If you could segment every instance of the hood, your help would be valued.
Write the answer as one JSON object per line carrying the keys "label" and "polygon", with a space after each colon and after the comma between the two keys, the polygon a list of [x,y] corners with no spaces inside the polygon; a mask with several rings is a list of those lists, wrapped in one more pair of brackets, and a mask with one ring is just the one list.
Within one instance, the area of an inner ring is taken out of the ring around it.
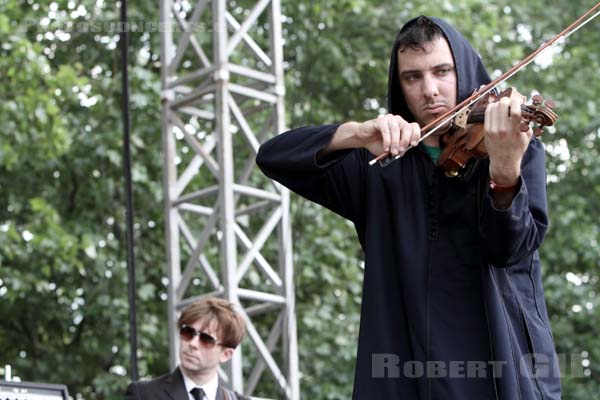
{"label": "hood", "polygon": [[[441,19],[433,17],[428,17],[438,25],[444,33],[453,55],[457,76],[457,104],[469,96],[477,88],[490,82],[491,80],[485,68],[479,55],[470,44],[459,32],[446,22]],[[414,122],[414,118],[412,114],[408,109],[407,105],[401,90],[397,70],[397,59],[396,55],[398,50],[397,40],[395,40],[391,55],[390,62],[388,85],[388,112],[393,114],[402,116],[407,121]],[[399,34],[416,20],[416,17],[407,22],[400,31]]]}

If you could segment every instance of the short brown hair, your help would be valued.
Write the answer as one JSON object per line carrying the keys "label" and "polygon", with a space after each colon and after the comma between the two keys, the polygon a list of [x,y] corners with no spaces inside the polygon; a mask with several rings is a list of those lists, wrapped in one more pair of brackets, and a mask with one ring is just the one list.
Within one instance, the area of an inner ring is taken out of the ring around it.
{"label": "short brown hair", "polygon": [[212,320],[216,319],[218,326],[219,341],[222,346],[234,348],[241,342],[245,333],[245,324],[243,318],[234,310],[234,304],[226,300],[214,297],[210,297],[196,301],[185,307],[178,320],[178,327],[180,328],[184,325],[191,325],[201,319],[205,327],[209,325]]}

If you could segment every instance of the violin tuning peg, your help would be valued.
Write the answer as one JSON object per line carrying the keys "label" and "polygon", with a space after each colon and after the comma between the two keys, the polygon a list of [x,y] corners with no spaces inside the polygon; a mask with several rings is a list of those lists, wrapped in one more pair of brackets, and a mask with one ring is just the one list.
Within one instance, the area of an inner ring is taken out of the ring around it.
{"label": "violin tuning peg", "polygon": [[555,104],[553,100],[549,99],[545,101],[544,104],[547,108],[552,109],[555,107]]}
{"label": "violin tuning peg", "polygon": [[541,95],[537,94],[532,97],[532,101],[533,105],[541,105],[543,101],[543,99]]}

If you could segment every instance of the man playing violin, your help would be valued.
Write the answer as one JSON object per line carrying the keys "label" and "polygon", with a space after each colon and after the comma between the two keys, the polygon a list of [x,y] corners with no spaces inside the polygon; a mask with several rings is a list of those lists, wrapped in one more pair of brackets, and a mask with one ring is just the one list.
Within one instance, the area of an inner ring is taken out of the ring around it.
{"label": "man playing violin", "polygon": [[[421,16],[410,21],[398,32],[391,54],[388,85],[388,113],[368,121],[296,128],[271,139],[260,147],[256,162],[264,173],[299,194],[322,205],[353,222],[365,256],[365,265],[359,341],[353,395],[353,399],[449,399],[506,400],[561,399],[558,365],[544,298],[538,252],[548,225],[544,150],[540,141],[521,122],[521,106],[526,99],[515,90],[485,108],[484,139],[489,158],[473,161],[456,178],[435,165],[445,144],[438,132],[421,140],[421,129],[456,106],[490,79],[478,54],[461,34],[443,20]],[[373,157],[385,152],[400,158],[386,166],[368,164]]]}

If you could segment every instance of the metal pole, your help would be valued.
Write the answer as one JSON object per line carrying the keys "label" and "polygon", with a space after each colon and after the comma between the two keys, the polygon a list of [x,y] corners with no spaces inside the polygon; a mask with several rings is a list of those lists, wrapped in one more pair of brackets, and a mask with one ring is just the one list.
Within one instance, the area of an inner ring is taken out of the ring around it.
{"label": "metal pole", "polygon": [[129,37],[127,23],[127,4],[126,0],[121,0],[120,19],[122,30],[120,34],[121,61],[122,73],[122,103],[123,125],[123,153],[125,184],[126,208],[126,221],[128,280],[129,319],[130,341],[130,368],[131,378],[134,382],[139,379],[137,360],[137,334],[136,311],[136,287],[134,253],[133,216],[133,200],[131,170],[130,133],[129,91],[128,86],[128,57]]}

